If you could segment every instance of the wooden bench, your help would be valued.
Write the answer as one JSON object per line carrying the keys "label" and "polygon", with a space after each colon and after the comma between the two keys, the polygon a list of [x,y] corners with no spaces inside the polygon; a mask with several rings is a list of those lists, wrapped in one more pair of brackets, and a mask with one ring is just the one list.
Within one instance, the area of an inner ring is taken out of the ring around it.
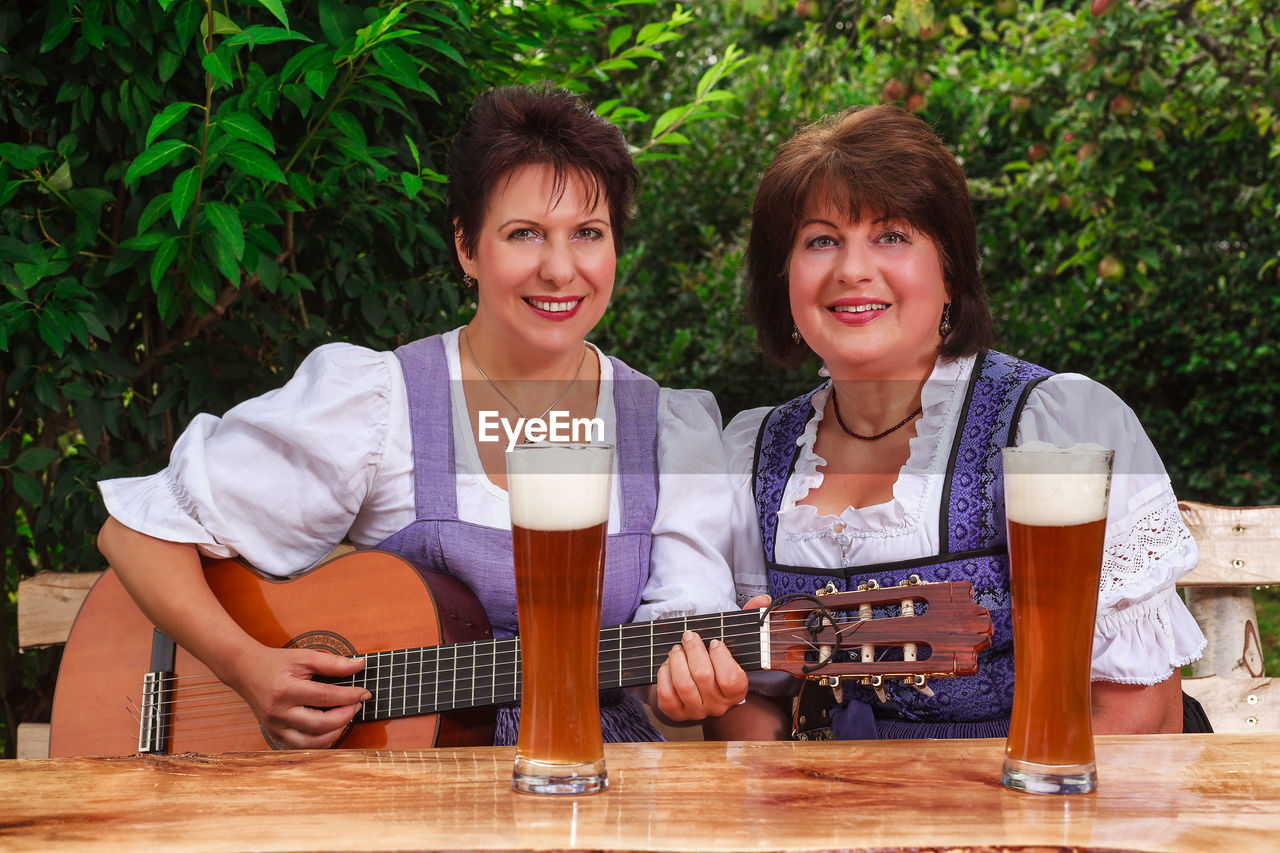
{"label": "wooden bench", "polygon": [[[59,572],[42,572],[33,577],[22,580],[19,585],[17,600],[18,651],[65,644],[78,611],[89,591],[102,572],[75,573]],[[27,722],[19,725],[16,734],[16,758],[43,758],[49,755],[50,727],[48,723]]]}
{"label": "wooden bench", "polygon": [[1179,581],[1189,608],[1209,641],[1203,657],[1192,665],[1192,677],[1183,680],[1183,689],[1201,703],[1217,733],[1280,732],[1280,684],[1265,674],[1252,588],[1280,584],[1280,506],[1233,508],[1186,501],[1179,504],[1184,519],[1201,552],[1198,568]]}

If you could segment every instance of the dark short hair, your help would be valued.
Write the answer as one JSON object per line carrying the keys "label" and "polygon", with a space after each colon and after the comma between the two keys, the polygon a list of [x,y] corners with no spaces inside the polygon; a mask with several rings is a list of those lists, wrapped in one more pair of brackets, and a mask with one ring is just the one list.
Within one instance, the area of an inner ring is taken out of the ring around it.
{"label": "dark short hair", "polygon": [[795,365],[809,355],[808,346],[793,340],[787,276],[790,255],[800,224],[814,200],[824,198],[848,211],[853,222],[864,216],[903,220],[935,241],[950,294],[952,331],[943,340],[939,353],[947,358],[972,354],[992,345],[993,323],[980,273],[974,220],[965,176],[956,159],[926,122],[899,107],[879,105],[851,108],[801,129],[781,147],[763,175],[755,197],[747,255],[748,311],[764,353],[775,362]]}
{"label": "dark short hair", "polygon": [[572,92],[545,84],[534,86],[503,86],[480,94],[451,143],[446,162],[448,181],[448,214],[468,255],[475,253],[485,212],[495,188],[521,166],[550,165],[554,171],[553,193],[558,199],[568,179],[581,177],[587,185],[592,206],[603,197],[607,205],[616,253],[621,253],[637,178],[636,165],[620,130],[597,114],[591,105]]}

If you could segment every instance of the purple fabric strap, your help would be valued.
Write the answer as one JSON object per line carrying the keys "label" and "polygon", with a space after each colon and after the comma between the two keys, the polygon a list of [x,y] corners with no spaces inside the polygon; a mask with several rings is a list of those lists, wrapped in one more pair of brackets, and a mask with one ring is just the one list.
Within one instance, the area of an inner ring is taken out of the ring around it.
{"label": "purple fabric strap", "polygon": [[832,732],[840,738],[909,737],[997,737],[1006,734],[1013,690],[1013,652],[1000,448],[1013,443],[1021,410],[1031,389],[1051,373],[1042,368],[997,352],[986,352],[976,359],[952,446],[939,520],[941,546],[938,554],[894,563],[823,569],[779,565],[773,560],[782,492],[799,456],[798,440],[812,415],[811,392],[776,408],[764,421],[757,441],[754,492],[768,569],[770,595],[810,594],[830,583],[842,592],[873,579],[882,586],[895,586],[915,573],[925,582],[966,580],[972,583],[975,601],[990,610],[994,629],[992,646],[979,655],[980,671],[972,677],[933,680],[933,698],[896,683],[886,685],[887,701],[881,704],[870,687],[846,686],[844,703],[833,712]]}
{"label": "purple fabric strap", "polygon": [[[496,638],[514,636],[518,630],[510,528],[491,528],[458,519],[450,379],[442,338],[433,336],[400,347],[395,351],[403,370],[407,392],[413,448],[416,520],[376,546],[400,555],[421,568],[447,573],[461,580],[481,600]],[[657,502],[657,416],[658,388],[655,382],[613,358],[613,393],[617,416],[617,464],[622,478],[620,531],[608,536],[601,625],[626,624],[637,609],[648,574],[651,533]],[[616,704],[602,710],[606,740],[659,740],[637,703],[615,696]],[[519,709],[501,709],[496,744],[514,744]]]}

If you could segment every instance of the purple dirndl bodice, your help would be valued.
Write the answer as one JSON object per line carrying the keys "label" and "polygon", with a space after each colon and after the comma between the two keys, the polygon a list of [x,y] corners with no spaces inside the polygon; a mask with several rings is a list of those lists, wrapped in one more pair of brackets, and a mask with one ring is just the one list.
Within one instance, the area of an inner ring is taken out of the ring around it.
{"label": "purple dirndl bodice", "polygon": [[[433,335],[395,350],[403,368],[408,400],[413,450],[416,520],[376,546],[402,556],[418,567],[451,575],[465,584],[480,599],[495,637],[512,637],[518,630],[511,530],[465,522],[458,518],[450,379],[442,338]],[[620,529],[607,537],[601,625],[629,623],[637,608],[648,577],[651,535],[657,504],[657,469],[656,458],[658,385],[647,377],[611,357],[614,375],[612,389],[617,417],[616,465],[622,476]],[[637,699],[619,690],[601,693],[602,732],[607,742],[662,740]],[[518,730],[519,706],[499,708],[495,745],[514,745]],[[610,393],[609,383],[601,383],[601,393]]]}
{"label": "purple dirndl bodice", "polygon": [[812,391],[776,408],[764,419],[757,442],[753,487],[768,572],[769,592],[774,598],[797,593],[810,595],[831,583],[839,591],[850,591],[872,579],[885,588],[916,574],[924,582],[969,581],[975,601],[990,612],[994,629],[991,647],[979,654],[979,672],[972,676],[931,680],[932,697],[897,682],[885,681],[886,702],[881,703],[871,688],[844,681],[843,703],[832,711],[832,733],[838,738],[1002,737],[1007,734],[1013,694],[1013,643],[1000,449],[1013,443],[1021,410],[1032,388],[1051,373],[1042,368],[997,352],[986,352],[975,361],[951,449],[939,518],[940,553],[898,562],[827,569],[779,565],[774,561],[778,508],[799,454],[797,442],[812,415]]}

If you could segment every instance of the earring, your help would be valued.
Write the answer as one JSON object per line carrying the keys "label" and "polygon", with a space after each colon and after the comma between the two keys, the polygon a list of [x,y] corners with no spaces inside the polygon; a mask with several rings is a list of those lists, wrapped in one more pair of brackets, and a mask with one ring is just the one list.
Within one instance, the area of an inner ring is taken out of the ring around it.
{"label": "earring", "polygon": [[462,277],[462,281],[465,287],[470,288],[476,285],[477,281],[475,278],[464,272]]}
{"label": "earring", "polygon": [[939,328],[939,335],[944,338],[951,332],[952,328],[950,317],[950,303],[944,303],[944,308]]}
{"label": "earring", "polygon": [[793,329],[791,333],[791,338],[794,343],[798,345],[802,342],[802,337],[799,331],[797,326],[793,323]]}

